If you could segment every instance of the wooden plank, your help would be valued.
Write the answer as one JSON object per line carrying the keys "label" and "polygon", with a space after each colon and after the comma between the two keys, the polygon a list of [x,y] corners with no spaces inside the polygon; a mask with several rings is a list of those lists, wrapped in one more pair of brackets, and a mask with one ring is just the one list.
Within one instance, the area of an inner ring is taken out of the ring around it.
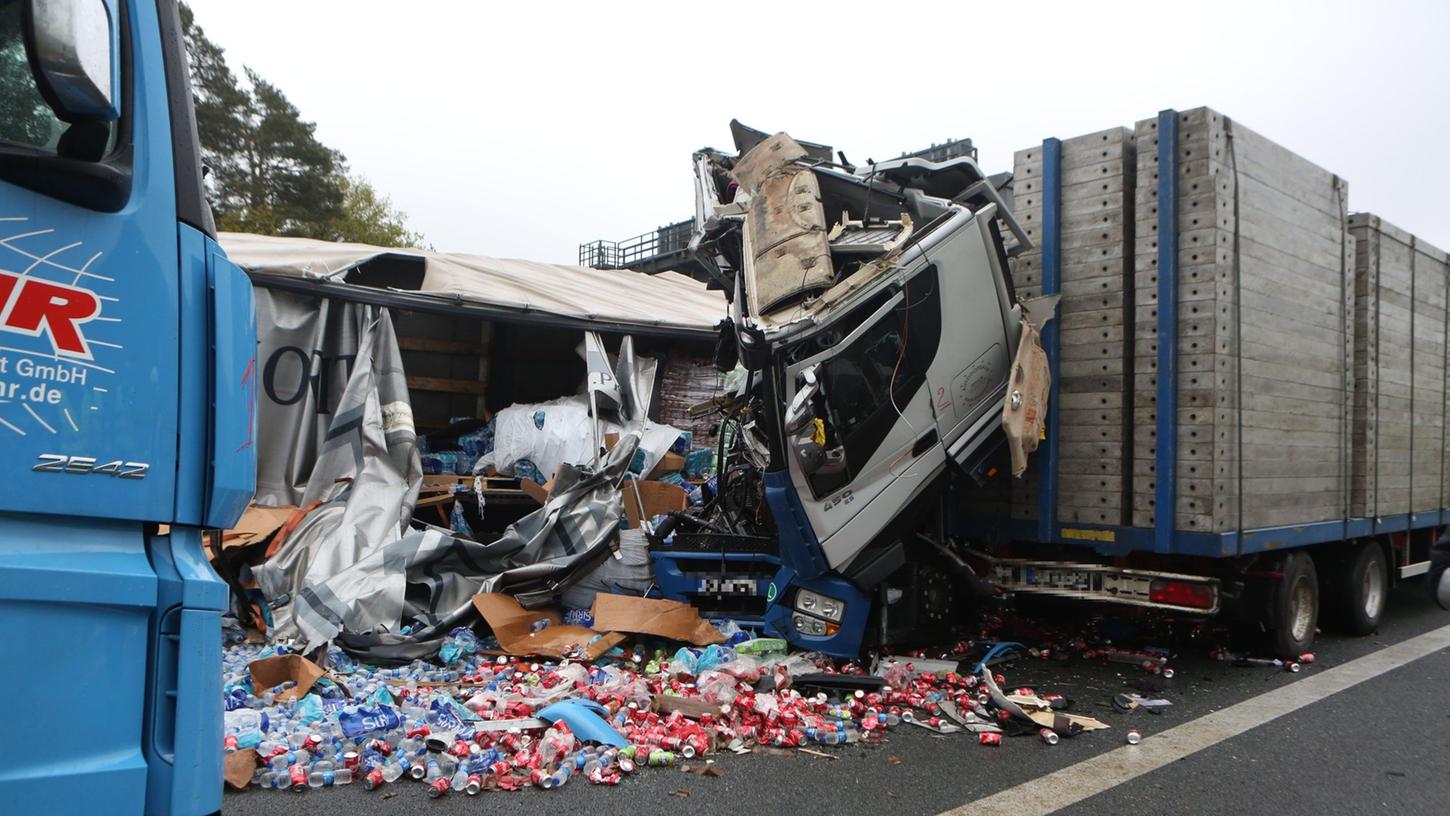
{"label": "wooden plank", "polygon": [[476,381],[407,375],[406,384],[410,390],[450,393],[482,395],[486,394],[486,384]]}
{"label": "wooden plank", "polygon": [[488,345],[477,342],[471,342],[433,338],[398,335],[397,340],[400,349],[406,351],[430,352],[474,356],[486,356],[489,352]]}

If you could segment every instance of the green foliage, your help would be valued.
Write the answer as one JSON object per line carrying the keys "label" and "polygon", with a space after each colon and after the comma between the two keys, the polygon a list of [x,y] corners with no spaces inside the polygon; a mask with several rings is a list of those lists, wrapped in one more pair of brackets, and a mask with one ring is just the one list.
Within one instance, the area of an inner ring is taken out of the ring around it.
{"label": "green foliage", "polygon": [[394,247],[425,247],[423,236],[408,229],[405,215],[394,208],[387,196],[380,194],[365,178],[351,173],[343,179],[343,200],[342,215],[335,224],[336,232],[335,240]]}
{"label": "green foliage", "polygon": [[423,238],[406,227],[406,217],[363,178],[349,175],[344,155],[317,140],[314,123],[305,121],[281,89],[247,67],[245,84],[226,65],[223,49],[208,39],[185,4],[181,4],[183,34],[190,58],[199,138],[208,173],[207,184],[219,228],[226,230],[376,244],[386,246],[416,246]]}

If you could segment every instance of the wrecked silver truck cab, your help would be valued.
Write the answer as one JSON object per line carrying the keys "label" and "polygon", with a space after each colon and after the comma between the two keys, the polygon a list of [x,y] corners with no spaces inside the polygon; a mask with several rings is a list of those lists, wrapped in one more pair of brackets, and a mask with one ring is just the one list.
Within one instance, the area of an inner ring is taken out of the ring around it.
{"label": "wrecked silver truck cab", "polygon": [[760,391],[770,463],[765,475],[767,497],[779,528],[783,573],[773,587],[773,624],[800,643],[843,655],[858,651],[862,628],[847,624],[846,616],[866,613],[889,575],[900,572],[951,472],[969,472],[997,447],[1011,368],[1022,331],[1020,310],[1010,285],[1002,231],[1007,229],[1021,246],[1030,245],[996,190],[969,157],[939,163],[912,157],[853,168],[826,146],[800,143],[783,133],[770,136],[735,125],[738,156],[707,149],[696,153],[697,217],[692,250],[733,298],[731,326],[741,362]]}

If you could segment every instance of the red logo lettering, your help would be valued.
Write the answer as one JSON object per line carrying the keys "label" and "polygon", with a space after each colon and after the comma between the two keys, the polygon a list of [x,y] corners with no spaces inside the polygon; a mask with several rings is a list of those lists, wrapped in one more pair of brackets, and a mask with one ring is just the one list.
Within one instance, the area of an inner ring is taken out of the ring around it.
{"label": "red logo lettering", "polygon": [[44,280],[0,272],[0,304],[4,304],[4,319],[0,326],[3,330],[34,336],[48,333],[54,350],[62,355],[91,358],[91,352],[79,326],[99,315],[101,305],[97,296],[88,290]]}

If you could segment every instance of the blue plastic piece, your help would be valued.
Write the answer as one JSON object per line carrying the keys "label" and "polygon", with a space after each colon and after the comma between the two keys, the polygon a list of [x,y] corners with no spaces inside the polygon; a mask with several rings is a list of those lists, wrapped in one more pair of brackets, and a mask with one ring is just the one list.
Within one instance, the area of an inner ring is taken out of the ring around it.
{"label": "blue plastic piece", "polygon": [[372,708],[361,707],[351,710],[344,710],[338,717],[340,726],[348,739],[357,740],[373,734],[392,730],[402,725],[402,719],[394,708],[389,706],[382,705]]}
{"label": "blue plastic piece", "polygon": [[558,702],[536,712],[538,718],[551,722],[562,720],[566,723],[577,738],[581,740],[622,748],[630,743],[604,720],[609,714],[598,702],[576,698]]}
{"label": "blue plastic piece", "polygon": [[1162,554],[1175,553],[1176,509],[1176,461],[1178,429],[1177,390],[1178,338],[1178,272],[1177,183],[1179,118],[1176,111],[1169,109],[1158,113],[1158,218],[1157,291],[1158,295],[1156,343],[1157,347],[1154,525],[1153,551]]}
{"label": "blue plastic piece", "polygon": [[788,470],[781,469],[768,471],[764,475],[765,497],[770,510],[777,524],[777,534],[782,561],[797,574],[806,577],[816,577],[828,574],[829,568],[818,540],[802,506]]}
{"label": "blue plastic piece", "polygon": [[[1061,193],[1061,142],[1055,138],[1047,138],[1042,144],[1043,166],[1043,237],[1041,295],[1046,296],[1061,293],[1060,197]],[[1039,536],[1048,537],[1055,526],[1057,513],[1058,471],[1057,440],[1059,423],[1058,398],[1060,377],[1052,376],[1050,380],[1048,405],[1054,408],[1047,411],[1045,437],[1039,447],[1039,475],[1038,514]],[[1040,335],[1050,372],[1057,372],[1060,353],[1058,320],[1052,320],[1045,325]]]}
{"label": "blue plastic piece", "polygon": [[1022,644],[1017,642],[997,642],[991,646],[981,659],[974,667],[972,671],[974,675],[979,674],[992,660],[1001,655],[1013,650],[1025,651],[1026,647]]}

